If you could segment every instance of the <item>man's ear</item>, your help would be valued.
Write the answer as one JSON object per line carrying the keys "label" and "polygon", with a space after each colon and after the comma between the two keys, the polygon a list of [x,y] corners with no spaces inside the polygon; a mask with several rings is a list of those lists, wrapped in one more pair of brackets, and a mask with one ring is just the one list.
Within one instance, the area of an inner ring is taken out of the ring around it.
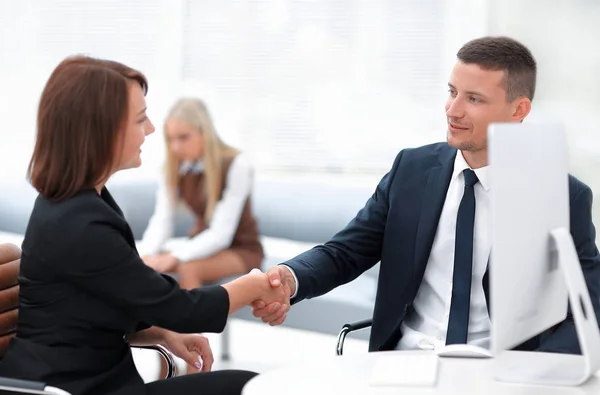
{"label": "man's ear", "polygon": [[531,110],[531,102],[529,98],[525,97],[521,97],[514,100],[513,106],[513,112],[512,117],[514,121],[518,122],[522,122],[529,114]]}

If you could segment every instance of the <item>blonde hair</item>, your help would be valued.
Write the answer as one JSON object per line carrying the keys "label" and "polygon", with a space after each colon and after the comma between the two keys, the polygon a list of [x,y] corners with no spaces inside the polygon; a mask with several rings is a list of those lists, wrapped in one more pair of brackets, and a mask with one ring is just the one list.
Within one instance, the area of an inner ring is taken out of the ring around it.
{"label": "blonde hair", "polygon": [[204,152],[203,157],[206,188],[204,188],[206,194],[207,202],[204,218],[205,223],[210,223],[216,205],[219,200],[223,186],[223,164],[224,160],[235,156],[238,151],[221,140],[217,134],[205,103],[201,100],[196,98],[180,98],[171,108],[167,116],[163,127],[166,146],[166,164],[165,169],[166,183],[170,193],[172,202],[176,202],[181,161],[171,152],[166,131],[166,119],[176,119],[184,122],[197,129],[204,137]]}

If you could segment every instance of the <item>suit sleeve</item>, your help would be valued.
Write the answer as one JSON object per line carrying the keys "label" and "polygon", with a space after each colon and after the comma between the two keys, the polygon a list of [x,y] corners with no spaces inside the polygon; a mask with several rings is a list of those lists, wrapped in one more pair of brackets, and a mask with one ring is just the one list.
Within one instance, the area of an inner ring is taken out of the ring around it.
{"label": "suit sleeve", "polygon": [[[571,202],[570,213],[571,232],[576,249],[595,313],[597,319],[600,319],[600,257],[595,243],[596,233],[592,220],[592,191],[586,186],[580,184],[581,188],[575,195]],[[555,328],[542,334],[539,351],[574,354],[580,354],[581,352],[574,322],[569,308],[567,318]]]}
{"label": "suit sleeve", "polygon": [[[227,292],[222,286],[208,286],[192,290],[182,290],[174,279],[166,275],[161,275],[143,263],[135,249],[131,247],[117,227],[109,221],[103,221],[97,217],[75,228],[66,226],[57,226],[50,239],[68,248],[57,248],[49,249],[48,269],[54,271],[57,277],[69,282],[106,303],[124,311],[132,317],[146,324],[136,328],[140,330],[147,326],[157,326],[180,333],[221,332],[226,324],[229,307],[229,297]],[[69,243],[60,243],[69,239]]]}
{"label": "suit sleeve", "polygon": [[304,299],[320,296],[343,284],[350,282],[380,261],[384,234],[387,220],[389,201],[389,191],[402,156],[402,151],[396,158],[391,170],[381,179],[374,193],[368,200],[364,206],[343,230],[339,232],[329,241],[283,263],[292,269],[297,279],[297,292],[291,303],[296,303]]}

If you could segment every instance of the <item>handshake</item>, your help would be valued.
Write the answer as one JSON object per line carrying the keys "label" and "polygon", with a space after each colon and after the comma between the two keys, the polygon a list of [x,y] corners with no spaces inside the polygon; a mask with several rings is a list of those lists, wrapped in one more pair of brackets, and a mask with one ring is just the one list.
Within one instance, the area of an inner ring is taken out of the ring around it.
{"label": "handshake", "polygon": [[253,315],[272,326],[279,325],[283,323],[290,308],[290,298],[295,292],[297,286],[293,275],[289,268],[283,265],[278,265],[271,268],[265,273],[257,269],[253,269],[247,276],[254,276],[260,286],[254,290],[260,295],[250,305],[253,311]]}

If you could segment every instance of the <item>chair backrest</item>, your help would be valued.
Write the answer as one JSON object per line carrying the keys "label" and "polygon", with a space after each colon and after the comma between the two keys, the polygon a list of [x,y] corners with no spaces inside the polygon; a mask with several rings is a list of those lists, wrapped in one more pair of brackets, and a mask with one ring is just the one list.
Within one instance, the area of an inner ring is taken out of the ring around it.
{"label": "chair backrest", "polygon": [[10,340],[15,334],[17,325],[18,309],[18,298],[19,294],[18,277],[21,252],[20,248],[13,244],[5,243],[7,244],[0,244],[0,359],[2,358],[8,345]]}

